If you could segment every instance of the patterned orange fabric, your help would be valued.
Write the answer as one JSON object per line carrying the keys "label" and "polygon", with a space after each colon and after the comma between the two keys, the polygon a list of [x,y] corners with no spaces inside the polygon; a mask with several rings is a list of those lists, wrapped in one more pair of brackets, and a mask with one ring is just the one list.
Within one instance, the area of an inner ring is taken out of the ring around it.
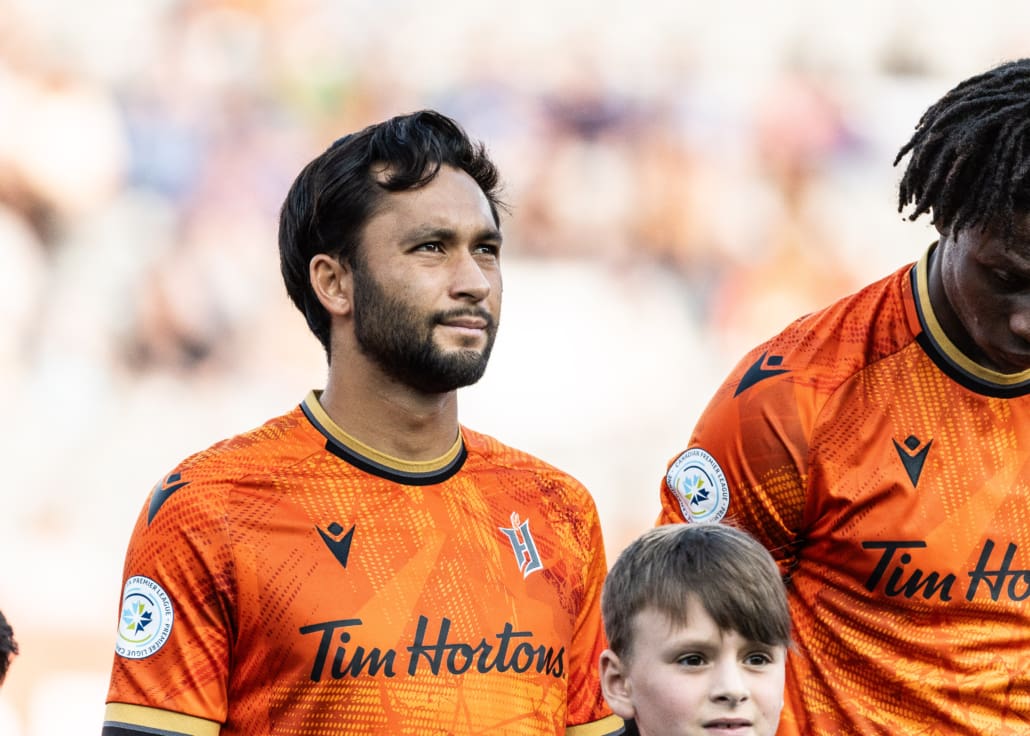
{"label": "patterned orange fabric", "polygon": [[185,461],[156,487],[138,519],[127,555],[123,600],[105,734],[141,733],[133,727],[159,728],[168,711],[198,719],[189,732],[230,734],[546,734],[606,732],[596,722],[617,726],[600,693],[596,663],[604,644],[598,598],[607,566],[594,502],[580,483],[541,461],[464,428],[450,453],[433,463],[405,463],[362,446],[332,423],[312,393],[301,407],[249,433],[227,440]]}
{"label": "patterned orange fabric", "polygon": [[927,255],[920,262],[797,322],[746,356],[713,398],[694,430],[687,453],[672,462],[663,485],[660,523],[699,518],[734,523],[756,535],[776,557],[787,578],[797,647],[789,656],[786,701],[779,734],[1030,734],[1030,372],[1010,376],[985,370],[960,353],[942,332],[927,297]]}

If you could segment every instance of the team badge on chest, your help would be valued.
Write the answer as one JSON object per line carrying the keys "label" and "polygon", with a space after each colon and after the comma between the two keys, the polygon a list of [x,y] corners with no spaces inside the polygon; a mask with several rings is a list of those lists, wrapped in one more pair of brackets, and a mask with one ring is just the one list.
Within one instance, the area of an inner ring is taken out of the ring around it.
{"label": "team badge on chest", "polygon": [[529,527],[529,520],[521,521],[517,512],[512,512],[511,517],[512,528],[499,527],[500,531],[506,535],[512,546],[519,569],[525,578],[532,573],[544,569]]}

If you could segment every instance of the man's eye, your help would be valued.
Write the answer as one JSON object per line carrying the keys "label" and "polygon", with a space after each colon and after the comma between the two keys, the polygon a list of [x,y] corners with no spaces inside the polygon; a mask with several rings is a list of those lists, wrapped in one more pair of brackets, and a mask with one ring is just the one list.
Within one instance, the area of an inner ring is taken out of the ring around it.
{"label": "man's eye", "polygon": [[441,251],[443,246],[439,241],[429,242],[420,244],[416,246],[415,250],[420,251],[425,251],[436,252]]}
{"label": "man's eye", "polygon": [[995,283],[1001,288],[1006,290],[1013,291],[1025,288],[1030,285],[1030,281],[1023,276],[1001,269],[991,269],[990,274]]}

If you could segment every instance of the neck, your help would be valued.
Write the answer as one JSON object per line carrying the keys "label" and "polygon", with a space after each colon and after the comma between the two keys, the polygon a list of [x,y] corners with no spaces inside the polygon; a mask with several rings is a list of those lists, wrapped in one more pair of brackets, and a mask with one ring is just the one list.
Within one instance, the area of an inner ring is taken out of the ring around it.
{"label": "neck", "polygon": [[348,362],[333,360],[326,387],[319,400],[328,415],[339,427],[359,441],[387,455],[410,461],[427,461],[440,457],[452,448],[458,433],[457,396],[455,391],[442,394],[425,394],[392,380],[370,366],[366,360],[349,356]]}

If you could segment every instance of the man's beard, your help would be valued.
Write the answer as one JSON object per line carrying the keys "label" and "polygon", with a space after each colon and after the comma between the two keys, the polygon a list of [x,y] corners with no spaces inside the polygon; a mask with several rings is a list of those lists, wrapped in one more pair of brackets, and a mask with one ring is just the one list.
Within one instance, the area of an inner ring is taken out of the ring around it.
{"label": "man's beard", "polygon": [[[368,272],[367,264],[354,263],[353,274],[354,323],[358,347],[390,377],[422,393],[445,393],[477,382],[484,374],[496,334],[496,323],[490,314],[481,308],[473,305],[444,312],[421,314],[409,304],[389,294]],[[446,353],[433,342],[434,326],[459,316],[475,316],[486,321],[486,343],[482,350],[463,349]]]}

